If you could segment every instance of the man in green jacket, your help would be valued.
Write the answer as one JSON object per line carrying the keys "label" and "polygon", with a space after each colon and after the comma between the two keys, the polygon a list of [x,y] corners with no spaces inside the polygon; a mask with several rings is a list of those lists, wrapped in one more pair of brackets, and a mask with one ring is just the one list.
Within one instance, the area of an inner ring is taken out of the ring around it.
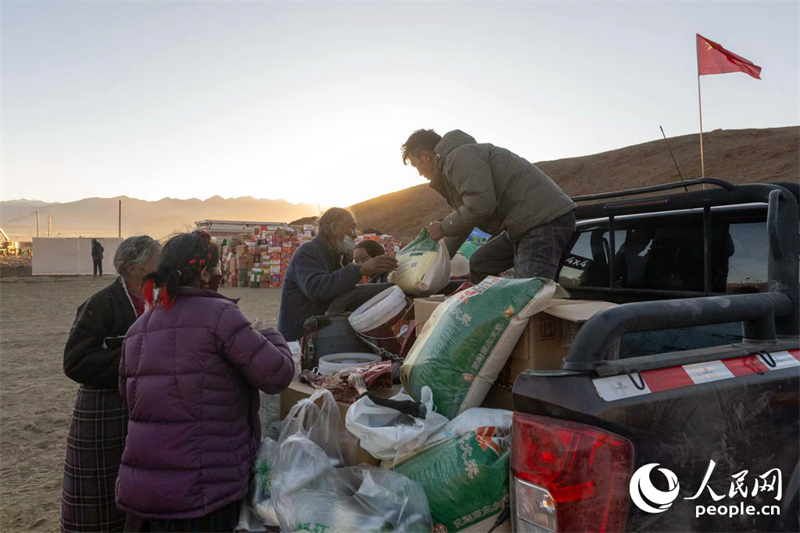
{"label": "man in green jacket", "polygon": [[443,238],[452,256],[475,227],[495,236],[473,254],[470,260],[471,280],[476,284],[489,275],[496,275],[514,266],[516,278],[540,277],[554,280],[562,256],[575,230],[574,202],[543,172],[531,163],[506,149],[489,144],[478,144],[474,138],[457,129],[441,136],[431,130],[418,130],[411,135],[402,147],[404,164],[410,162],[420,175],[431,181],[430,186],[445,198],[454,211],[440,222],[435,222],[427,226],[431,237],[437,241]]}

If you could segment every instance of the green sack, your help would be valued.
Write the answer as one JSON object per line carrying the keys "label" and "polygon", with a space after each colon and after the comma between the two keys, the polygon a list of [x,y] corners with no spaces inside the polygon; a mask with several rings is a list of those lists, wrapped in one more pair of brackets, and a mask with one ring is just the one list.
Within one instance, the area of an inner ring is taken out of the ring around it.
{"label": "green sack", "polygon": [[[395,471],[419,483],[423,488],[427,496],[434,524],[434,531],[455,532],[496,516],[509,504],[509,442],[508,431],[493,427],[484,427],[468,433],[449,438],[422,449],[414,455],[395,466]],[[489,521],[486,530],[490,528],[494,521]]]}
{"label": "green sack", "polygon": [[420,401],[422,387],[428,385],[433,391],[434,405],[439,413],[451,419],[467,409],[480,405],[508,359],[531,316],[546,308],[559,287],[555,282],[538,278],[524,279],[509,279],[489,277],[479,284],[454,295],[438,306],[426,323],[401,368],[401,380],[406,390],[415,400]]}

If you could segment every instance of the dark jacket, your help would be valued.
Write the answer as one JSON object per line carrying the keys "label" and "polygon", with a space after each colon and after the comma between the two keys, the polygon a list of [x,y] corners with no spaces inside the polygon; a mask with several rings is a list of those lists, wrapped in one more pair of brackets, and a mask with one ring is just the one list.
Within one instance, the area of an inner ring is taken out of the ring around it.
{"label": "dark jacket", "polygon": [[133,304],[129,298],[120,276],[110,285],[94,294],[79,307],[64,350],[63,365],[65,374],[71,379],[82,384],[104,389],[117,389],[119,366],[122,342],[130,326],[137,320]]}
{"label": "dark jacket", "polygon": [[276,395],[288,386],[294,375],[294,364],[287,344],[275,330],[255,331],[235,302],[211,290],[181,287],[173,307],[166,313],[159,303],[152,311],[146,311],[130,329],[124,343],[119,389],[129,413],[128,433],[117,480],[116,499],[118,508],[145,518],[188,518],[204,516],[245,496],[260,436],[258,389]]}
{"label": "dark jacket", "polygon": [[368,283],[387,283],[388,281],[388,277],[389,273],[387,272],[383,272],[381,273],[377,273],[372,276],[368,281]]}
{"label": "dark jacket", "polygon": [[102,245],[98,241],[92,242],[92,252],[91,250],[93,260],[102,260],[103,258],[104,249]]}
{"label": "dark jacket", "polygon": [[351,263],[344,265],[341,254],[337,253],[324,236],[320,235],[309,242],[302,245],[293,255],[284,280],[279,314],[278,329],[287,341],[297,341],[303,336],[303,323],[310,317],[325,314],[330,304],[335,298],[356,286],[361,279],[359,266]]}
{"label": "dark jacket", "polygon": [[434,149],[437,159],[437,169],[429,186],[440,193],[455,210],[442,221],[443,232],[449,237],[467,236],[475,227],[494,235],[505,230],[512,241],[518,240],[522,235],[575,209],[576,205],[546,174],[529,162],[506,149],[489,144],[479,144],[469,135],[459,130],[455,130],[446,134]]}

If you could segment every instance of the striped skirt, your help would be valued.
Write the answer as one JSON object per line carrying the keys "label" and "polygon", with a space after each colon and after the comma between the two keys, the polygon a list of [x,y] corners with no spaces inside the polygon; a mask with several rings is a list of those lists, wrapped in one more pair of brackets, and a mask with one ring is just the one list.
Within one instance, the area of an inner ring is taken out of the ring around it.
{"label": "striped skirt", "polygon": [[123,532],[126,520],[125,513],[117,509],[115,502],[115,485],[127,434],[128,414],[116,389],[97,389],[83,385],[79,389],[69,430],[62,490],[62,505],[61,528],[62,532]]}

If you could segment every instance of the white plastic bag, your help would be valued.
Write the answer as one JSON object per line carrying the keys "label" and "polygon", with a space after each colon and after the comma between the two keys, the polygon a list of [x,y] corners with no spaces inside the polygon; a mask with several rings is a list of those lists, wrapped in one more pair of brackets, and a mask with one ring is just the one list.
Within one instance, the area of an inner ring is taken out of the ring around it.
{"label": "white plastic bag", "polygon": [[437,432],[428,439],[426,445],[457,435],[463,435],[477,430],[484,427],[495,427],[507,433],[509,432],[512,424],[513,412],[506,410],[476,407],[465,411],[449,422]]}
{"label": "white plastic bag", "polygon": [[[322,449],[334,467],[352,466],[356,464],[357,439],[343,427],[338,405],[331,392],[325,389],[319,389],[307,399],[301,400],[293,406],[285,419],[278,441],[279,447],[291,436],[304,436]],[[317,400],[321,400],[321,406],[317,406]]]}
{"label": "white plastic bag", "polygon": [[426,296],[437,292],[446,286],[450,278],[450,257],[447,249],[443,242],[437,242],[430,238],[427,228],[423,228],[419,235],[408,245],[401,250],[396,257],[399,266],[389,277],[389,281],[401,288],[405,293],[416,296]]}
{"label": "white plastic bag", "polygon": [[273,501],[282,531],[297,531],[304,528],[313,531],[335,532],[339,531],[402,532],[431,531],[433,527],[425,494],[420,485],[401,475],[376,468],[363,466],[343,468],[334,468],[325,452],[308,438],[296,434],[290,436],[280,444],[275,463],[272,488]]}
{"label": "white plastic bag", "polygon": [[[257,452],[254,464],[254,471],[247,498],[247,508],[260,523],[267,526],[279,526],[271,500],[272,469],[277,451],[278,443],[267,437],[262,442]],[[249,527],[250,532],[255,530]]]}
{"label": "white plastic bag", "polygon": [[[448,423],[448,419],[434,411],[432,393],[430,387],[423,387],[421,394],[421,402],[427,407],[427,414],[424,420],[402,414],[393,409],[376,405],[367,397],[362,398],[348,408],[345,424],[346,428],[359,439],[361,447],[378,459],[384,460],[393,459],[398,460],[423,445],[431,435]],[[391,398],[395,400],[412,400],[411,396],[401,393]]]}

